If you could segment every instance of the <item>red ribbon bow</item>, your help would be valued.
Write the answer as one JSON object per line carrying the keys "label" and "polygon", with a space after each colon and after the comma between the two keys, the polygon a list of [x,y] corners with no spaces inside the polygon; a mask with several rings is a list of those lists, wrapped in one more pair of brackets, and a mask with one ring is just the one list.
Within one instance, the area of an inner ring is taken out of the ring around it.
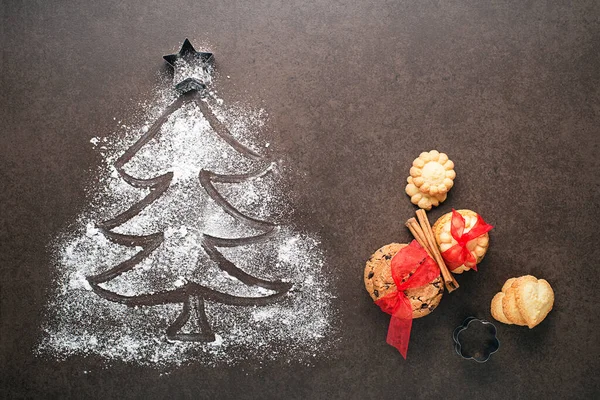
{"label": "red ribbon bow", "polygon": [[[406,358],[412,323],[412,306],[403,290],[419,287],[428,284],[441,274],[439,268],[435,262],[414,239],[409,245],[401,249],[391,260],[391,270],[393,279],[396,285],[397,291],[389,293],[375,302],[382,310],[392,316],[388,330],[387,343],[396,348]],[[401,281],[408,276],[405,282]]]}
{"label": "red ribbon bow", "polygon": [[493,226],[486,223],[480,215],[477,215],[477,221],[473,227],[467,233],[463,234],[465,227],[465,220],[462,215],[453,209],[451,223],[451,235],[458,243],[441,253],[443,258],[450,270],[454,270],[462,265],[477,271],[476,262],[476,258],[467,247],[467,243],[476,238],[483,235],[491,230]]}

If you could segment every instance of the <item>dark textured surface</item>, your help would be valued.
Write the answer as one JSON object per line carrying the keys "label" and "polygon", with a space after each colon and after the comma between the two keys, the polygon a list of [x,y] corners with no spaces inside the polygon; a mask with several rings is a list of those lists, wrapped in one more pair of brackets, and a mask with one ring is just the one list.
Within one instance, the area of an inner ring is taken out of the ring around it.
{"label": "dark textured surface", "polygon": [[[440,394],[450,398],[598,398],[600,359],[597,293],[600,118],[600,3],[594,1],[563,2],[507,2],[339,1],[212,1],[79,1],[75,2],[5,1],[0,6],[2,65],[0,93],[0,234],[1,340],[0,398],[429,398]],[[328,354],[318,355],[313,367],[246,363],[236,367],[216,369],[193,365],[162,375],[159,371],[114,363],[108,366],[91,357],[76,357],[61,362],[33,356],[53,271],[47,243],[75,219],[85,203],[83,189],[100,157],[89,145],[90,138],[112,134],[116,120],[131,118],[166,68],[161,56],[177,50],[185,36],[215,53],[220,79],[220,95],[228,102],[240,101],[269,111],[268,135],[274,151],[290,156],[291,199],[296,209],[293,223],[322,235],[329,273],[334,277],[341,339]],[[456,163],[457,179],[446,203],[429,214],[432,220],[453,208],[472,208],[497,227],[491,232],[491,247],[478,272],[458,277],[461,288],[444,298],[433,315],[415,322],[407,362],[384,341],[389,317],[378,310],[365,291],[361,277],[365,259],[384,243],[410,240],[403,223],[415,210],[402,190],[411,161],[422,151],[434,148],[447,152]],[[529,273],[547,279],[554,287],[557,303],[547,319],[533,330],[497,323],[501,348],[485,365],[463,360],[453,352],[452,331],[468,314],[490,319],[489,302],[507,278]]]}

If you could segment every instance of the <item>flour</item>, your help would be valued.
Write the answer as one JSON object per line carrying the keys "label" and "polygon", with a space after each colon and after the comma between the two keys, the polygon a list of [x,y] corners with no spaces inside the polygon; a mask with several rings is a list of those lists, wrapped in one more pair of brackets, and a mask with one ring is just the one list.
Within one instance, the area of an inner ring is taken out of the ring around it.
{"label": "flour", "polygon": [[[198,178],[201,169],[219,174],[251,174],[261,170],[266,172],[236,183],[214,183],[215,190],[235,209],[248,217],[280,225],[276,233],[266,241],[219,249],[220,253],[242,271],[261,280],[288,282],[293,286],[280,301],[261,306],[236,306],[206,300],[206,314],[216,338],[211,342],[186,342],[168,339],[165,332],[182,311],[182,303],[130,307],[102,298],[93,290],[88,277],[103,273],[143,251],[143,246],[124,246],[108,240],[97,224],[115,217],[146,197],[151,189],[131,186],[120,175],[114,164],[152,125],[159,116],[176,98],[176,93],[164,85],[156,91],[155,102],[139,105],[145,111],[142,123],[119,123],[119,131],[111,136],[93,138],[90,142],[102,156],[103,162],[87,190],[90,206],[79,217],[74,230],[61,233],[52,246],[55,257],[56,275],[39,352],[61,359],[75,355],[96,355],[108,360],[164,367],[193,363],[208,365],[230,365],[245,360],[255,361],[282,360],[308,362],[331,344],[333,309],[320,241],[313,234],[301,233],[284,223],[291,212],[285,201],[285,182],[281,173],[282,162],[244,157],[214,132],[197,104],[190,103],[173,112],[156,136],[139,149],[123,167],[124,172],[138,179],[148,179],[169,173],[173,174],[168,189],[139,213],[113,229],[117,233],[136,237],[163,232],[161,245],[126,272],[100,284],[101,288],[123,296],[137,296],[177,290],[193,282],[236,297],[259,298],[272,295],[274,290],[248,285],[225,272],[207,254],[201,244],[203,235],[234,239],[260,235],[265,230],[230,215],[206,193]],[[226,106],[214,94],[205,100],[215,116],[226,125],[234,138],[253,151],[270,146],[260,141],[260,132],[266,117],[264,110],[254,111],[238,106]],[[191,317],[181,331],[195,331],[197,320]]]}
{"label": "flour", "polygon": [[212,67],[203,63],[199,62],[191,63],[181,59],[175,62],[174,77],[174,82],[180,82],[188,78],[192,78],[205,83],[208,87],[212,82]]}

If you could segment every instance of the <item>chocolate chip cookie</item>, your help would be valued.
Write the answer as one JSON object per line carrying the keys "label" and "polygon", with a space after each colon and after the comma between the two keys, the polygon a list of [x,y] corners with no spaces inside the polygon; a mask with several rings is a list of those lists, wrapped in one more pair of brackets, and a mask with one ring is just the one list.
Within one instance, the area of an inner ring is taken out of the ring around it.
{"label": "chocolate chip cookie", "polygon": [[[366,264],[364,272],[364,280],[366,289],[374,301],[376,301],[387,294],[396,291],[396,286],[393,279],[391,271],[391,259],[398,251],[408,245],[404,244],[393,243],[384,246],[377,250],[370,258]],[[420,287],[407,289],[404,292],[408,299],[410,300],[413,312],[413,318],[423,317],[433,311],[439,303],[443,294],[444,288],[441,276],[437,276],[433,281],[426,285]]]}

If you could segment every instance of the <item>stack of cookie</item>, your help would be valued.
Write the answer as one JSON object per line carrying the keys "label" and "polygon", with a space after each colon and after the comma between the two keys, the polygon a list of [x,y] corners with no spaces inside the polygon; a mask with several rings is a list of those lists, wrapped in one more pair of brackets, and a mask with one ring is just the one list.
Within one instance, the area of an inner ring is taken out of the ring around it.
{"label": "stack of cookie", "polygon": [[[396,291],[397,287],[392,276],[391,261],[398,251],[406,246],[406,244],[393,243],[384,246],[377,250],[370,258],[366,264],[364,272],[364,279],[365,287],[372,299],[376,302],[388,294]],[[442,279],[439,275],[428,284],[419,287],[406,289],[404,292],[412,307],[412,318],[419,318],[427,315],[433,311],[439,304],[443,294],[444,288]],[[407,276],[403,278],[403,282],[409,277]]]}
{"label": "stack of cookie", "polygon": [[[438,246],[445,261],[451,271],[456,274],[460,274],[471,269],[477,270],[476,264],[479,264],[483,259],[489,246],[489,236],[487,232],[492,229],[492,225],[486,224],[482,217],[472,210],[462,209],[445,214],[436,221],[432,228]],[[464,242],[462,247],[465,247],[464,251],[458,251],[459,249],[450,250],[454,247],[459,245],[459,240]],[[458,229],[456,225],[460,225],[460,232],[453,231],[453,225],[455,230]],[[470,255],[464,254],[467,250]]]}
{"label": "stack of cookie", "polygon": [[554,293],[549,283],[543,279],[538,279],[531,275],[528,275],[517,278],[509,278],[502,287],[502,291],[496,294],[492,300],[491,305],[491,314],[498,321],[507,324],[513,324],[523,326],[528,326],[530,329],[541,323],[552,309],[554,301]]}

